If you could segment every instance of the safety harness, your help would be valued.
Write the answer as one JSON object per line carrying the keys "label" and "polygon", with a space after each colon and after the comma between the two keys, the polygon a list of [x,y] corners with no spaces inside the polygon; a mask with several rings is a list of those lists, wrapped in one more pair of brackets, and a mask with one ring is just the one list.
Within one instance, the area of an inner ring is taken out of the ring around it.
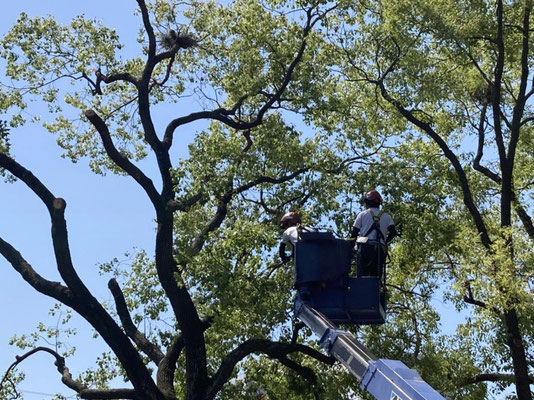
{"label": "safety harness", "polygon": [[363,236],[366,237],[374,230],[378,231],[377,232],[377,235],[379,239],[381,238],[384,242],[386,241],[382,232],[380,228],[380,222],[379,224],[382,215],[384,214],[384,210],[381,210],[376,216],[373,212],[372,209],[368,209],[374,221],[372,225],[369,229]]}
{"label": "safety harness", "polygon": [[298,240],[301,240],[302,238],[301,234],[304,232],[312,232],[315,230],[299,225],[297,227],[297,234]]}

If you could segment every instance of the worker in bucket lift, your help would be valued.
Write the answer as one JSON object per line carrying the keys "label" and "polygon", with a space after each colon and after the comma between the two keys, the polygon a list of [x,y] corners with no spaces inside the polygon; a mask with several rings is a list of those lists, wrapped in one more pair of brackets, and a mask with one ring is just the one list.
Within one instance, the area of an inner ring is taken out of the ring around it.
{"label": "worker in bucket lift", "polygon": [[357,254],[358,276],[379,276],[385,263],[387,244],[398,234],[395,228],[393,218],[387,213],[380,209],[382,198],[380,194],[377,190],[372,190],[365,194],[363,199],[366,209],[358,214],[354,223],[351,233],[351,237],[353,244],[357,244]]}
{"label": "worker in bucket lift", "polygon": [[[301,226],[301,219],[300,215],[296,212],[288,212],[282,217],[280,221],[280,225],[284,230],[279,247],[279,255],[281,259],[284,263],[290,261],[294,253],[295,246],[298,241],[300,237],[301,232],[314,231],[308,227]],[[290,243],[292,247],[291,255],[286,255],[286,248],[288,243]]]}

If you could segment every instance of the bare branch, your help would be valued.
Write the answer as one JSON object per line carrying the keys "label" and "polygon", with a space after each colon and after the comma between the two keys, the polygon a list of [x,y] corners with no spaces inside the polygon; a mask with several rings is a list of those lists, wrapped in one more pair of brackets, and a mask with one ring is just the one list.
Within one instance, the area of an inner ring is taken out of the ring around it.
{"label": "bare branch", "polygon": [[167,206],[169,210],[174,211],[188,211],[190,207],[197,203],[197,202],[201,202],[203,199],[203,195],[200,193],[198,193],[184,200],[172,200],[167,203]]}
{"label": "bare branch", "polygon": [[244,342],[226,356],[216,374],[212,377],[207,397],[211,398],[221,389],[225,382],[229,379],[236,364],[243,359],[253,353],[261,353],[265,354],[271,358],[276,359],[302,376],[313,381],[315,379],[315,375],[311,369],[302,366],[288,359],[287,355],[297,352],[300,352],[326,364],[333,365],[335,361],[333,357],[325,355],[305,345],[276,342],[264,339],[252,339]]}
{"label": "bare branch", "polygon": [[92,95],[103,95],[101,87],[102,82],[109,84],[119,81],[123,81],[131,83],[135,86],[139,84],[138,80],[128,73],[119,73],[107,76],[103,74],[99,69],[96,73],[96,82],[91,79],[85,72],[81,76],[87,80],[87,81],[92,88]]}
{"label": "bare branch", "polygon": [[474,169],[480,172],[495,182],[500,184],[502,181],[501,177],[492,171],[485,167],[480,164],[480,162],[483,156],[483,151],[485,143],[485,130],[484,126],[485,122],[485,118],[487,110],[487,105],[484,105],[482,109],[481,114],[478,130],[478,145],[477,154],[473,162]]}
{"label": "bare branch", "polygon": [[140,332],[134,324],[129,313],[124,296],[118,284],[115,279],[110,279],[108,286],[114,297],[116,305],[116,309],[124,329],[126,333],[144,353],[148,355],[151,360],[157,365],[160,363],[164,356],[161,350],[154,344],[147,339],[145,335]]}
{"label": "bare branch", "polygon": [[156,55],[156,39],[153,28],[150,21],[148,10],[146,4],[145,0],[137,0],[137,2],[141,11],[142,18],[144,27],[147,34],[149,45],[148,52],[148,56],[149,60],[153,59]]}
{"label": "bare branch", "polygon": [[51,213],[53,212],[53,204],[55,197],[41,181],[33,175],[33,173],[25,168],[7,155],[0,152],[0,166],[8,171],[25,183],[42,201]]}
{"label": "bare branch", "polygon": [[47,207],[51,216],[52,226],[52,241],[58,270],[62,278],[71,291],[67,292],[58,283],[50,283],[39,277],[16,251],[2,240],[3,253],[12,259],[12,264],[35,288],[49,291],[50,295],[76,310],[82,316],[98,331],[120,360],[133,384],[145,388],[147,393],[159,393],[139,355],[115,322],[80,279],[73,265],[70,253],[67,230],[67,226],[64,216],[66,203],[62,198],[57,198],[28,170],[4,154],[0,152],[0,166],[6,169],[21,180],[40,197]]}
{"label": "bare branch", "polygon": [[[498,382],[515,383],[515,374],[491,373],[482,373],[484,374],[479,374],[469,378],[465,379],[461,384],[461,386],[465,386],[477,383],[484,382]],[[531,384],[534,383],[534,377],[529,375],[529,381]]]}
{"label": "bare branch", "polygon": [[3,153],[0,153],[0,166],[4,168],[23,181],[43,202],[48,209],[52,220],[52,238],[58,269],[64,281],[76,296],[90,296],[89,291],[81,281],[74,269],[71,258],[68,241],[66,223],[64,216],[64,212],[66,207],[66,203],[63,199],[55,197],[42,182],[38,179],[28,170],[14,160]]}
{"label": "bare branch", "polygon": [[141,397],[136,394],[135,390],[131,389],[119,389],[97,390],[89,389],[80,382],[74,380],[69,370],[66,366],[64,357],[60,356],[56,351],[45,347],[37,347],[20,356],[16,356],[16,360],[8,369],[4,377],[0,383],[0,387],[2,387],[10,372],[23,361],[33,355],[39,352],[45,352],[50,354],[56,358],[55,364],[59,373],[61,374],[61,380],[66,386],[75,391],[82,399],[100,399],[104,400],[119,399],[130,399],[141,400]]}
{"label": "bare branch", "polygon": [[[176,364],[185,344],[183,335],[180,334],[175,336],[168,349],[167,352],[159,364],[157,372],[157,383],[160,390],[169,398],[173,398],[175,395],[174,386],[174,376],[176,368]],[[208,318],[201,321],[201,330],[200,334],[203,334],[211,325],[214,319]]]}
{"label": "bare branch", "polygon": [[105,149],[108,155],[113,161],[118,166],[139,183],[139,184],[146,192],[156,209],[161,208],[161,198],[154,186],[152,181],[136,166],[127,158],[119,152],[112,142],[111,135],[106,124],[94,110],[88,110],[84,113],[100,135]]}
{"label": "bare branch", "polygon": [[74,305],[74,296],[68,287],[63,286],[60,282],[56,282],[47,280],[37,273],[15,248],[0,238],[0,253],[13,267],[16,271],[20,273],[24,280],[30,284],[37,291],[46,295],[54,298],[71,307]]}

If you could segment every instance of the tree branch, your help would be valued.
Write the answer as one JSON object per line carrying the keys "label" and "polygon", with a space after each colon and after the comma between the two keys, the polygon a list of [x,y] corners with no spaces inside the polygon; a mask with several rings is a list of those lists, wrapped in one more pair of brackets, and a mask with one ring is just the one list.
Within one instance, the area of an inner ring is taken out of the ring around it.
{"label": "tree branch", "polygon": [[[305,26],[302,29],[302,40],[296,54],[285,72],[280,85],[272,95],[268,96],[268,99],[259,109],[254,119],[248,122],[241,121],[230,118],[241,106],[248,95],[242,96],[231,109],[220,108],[212,111],[204,111],[193,113],[187,116],[175,119],[169,123],[166,129],[164,140],[165,146],[170,146],[172,142],[174,132],[178,127],[187,123],[203,119],[210,119],[219,121],[232,128],[238,130],[249,130],[261,124],[266,113],[275,103],[280,101],[282,95],[291,81],[294,72],[297,66],[300,62],[307,46],[307,39],[314,25],[330,11],[334,8],[333,8],[318,16],[313,13],[313,9],[307,10]],[[262,93],[261,89],[258,93]]]}
{"label": "tree branch", "polygon": [[456,173],[463,195],[463,201],[470,213],[473,219],[478,232],[479,232],[483,245],[488,248],[491,244],[491,240],[484,222],[483,218],[474,202],[465,171],[457,157],[440,135],[429,124],[418,119],[411,111],[407,109],[397,100],[390,96],[385,86],[383,81],[374,82],[379,86],[383,98],[395,107],[403,117],[414,125],[422,130],[430,136],[443,152],[445,156],[451,163]]}
{"label": "tree branch", "polygon": [[[481,373],[483,374],[478,374],[472,377],[467,378],[462,382],[460,386],[465,386],[477,383],[484,382],[500,382],[515,383],[515,374],[491,373]],[[529,381],[532,385],[534,382],[534,377],[530,375]]]}
{"label": "tree branch", "polygon": [[119,152],[112,142],[111,135],[106,124],[94,110],[87,110],[85,114],[100,136],[106,152],[113,162],[134,179],[145,191],[156,209],[161,208],[161,198],[152,181],[136,166],[127,158]]}
{"label": "tree branch", "polygon": [[[176,395],[174,389],[174,377],[176,369],[176,364],[185,344],[183,335],[180,334],[175,336],[168,349],[165,355],[158,366],[157,375],[157,382],[158,386],[165,395],[170,398],[174,397]],[[211,326],[213,320],[212,318],[208,318],[201,321],[201,335]]]}
{"label": "tree branch", "polygon": [[95,390],[89,389],[80,382],[73,379],[69,370],[66,366],[64,357],[60,356],[57,352],[51,349],[41,346],[31,350],[21,356],[16,356],[16,360],[8,369],[0,383],[0,388],[2,387],[10,372],[12,370],[23,361],[33,355],[39,352],[45,352],[50,354],[56,358],[55,364],[59,373],[61,374],[61,381],[68,387],[76,392],[82,399],[100,399],[104,400],[119,399],[130,399],[141,400],[141,397],[138,397],[134,389],[121,389]]}
{"label": "tree branch", "polygon": [[513,192],[513,200],[514,204],[513,206],[522,223],[524,228],[531,239],[534,239],[534,225],[532,219],[525,209],[521,204],[517,198],[515,192]]}
{"label": "tree branch", "polygon": [[483,156],[483,151],[485,143],[485,132],[484,128],[485,118],[487,110],[487,105],[484,105],[482,109],[481,114],[478,130],[478,147],[476,156],[473,162],[474,169],[480,172],[495,182],[499,184],[503,181],[500,176],[487,168],[481,165],[480,162]]}
{"label": "tree branch", "polygon": [[[115,322],[80,279],[72,263],[69,246],[66,222],[64,216],[66,203],[62,198],[57,198],[28,170],[4,154],[0,152],[0,165],[21,180],[40,197],[47,207],[51,216],[52,226],[52,239],[57,266],[62,278],[71,291],[67,292],[58,284],[54,283],[55,289],[46,281],[39,277],[14,249],[2,240],[2,247],[4,251],[14,262],[13,266],[20,269],[23,276],[31,284],[33,279],[35,286],[46,290],[52,290],[51,295],[77,311],[83,317],[96,329],[118,357],[132,383],[136,386],[143,388],[143,393],[156,398],[161,394],[151,379],[150,375],[139,355],[130,342]],[[68,292],[71,296],[66,296]]]}
{"label": "tree branch", "polygon": [[0,167],[5,169],[25,183],[42,201],[47,208],[50,214],[53,212],[53,204],[55,197],[41,181],[33,175],[33,173],[25,168],[10,157],[4,153],[0,152]]}
{"label": "tree branch", "polygon": [[333,357],[325,355],[305,345],[276,342],[264,339],[252,339],[244,342],[235,349],[230,352],[222,362],[220,368],[211,379],[210,386],[208,390],[207,398],[212,398],[220,390],[230,377],[236,364],[249,355],[255,353],[263,353],[271,358],[279,360],[282,364],[292,369],[307,379],[315,380],[315,375],[311,369],[302,366],[288,359],[286,355],[297,352],[300,352],[326,364],[333,365],[335,361]]}
{"label": "tree branch", "polygon": [[170,200],[167,204],[168,209],[172,211],[188,211],[190,208],[192,206],[198,202],[201,202],[203,199],[203,195],[200,193],[198,193],[184,200]]}
{"label": "tree branch", "polygon": [[531,6],[525,1],[524,11],[522,37],[521,68],[521,76],[520,80],[519,91],[516,102],[513,109],[512,126],[507,156],[509,161],[509,168],[512,169],[516,150],[520,132],[521,121],[523,118],[526,101],[526,93],[529,74],[529,55],[530,51],[529,40]]}
{"label": "tree branch", "polygon": [[59,282],[49,281],[39,275],[14,247],[0,238],[0,253],[13,267],[23,278],[27,282],[36,290],[41,293],[51,297],[71,307],[74,305],[74,296],[68,287],[64,286]]}
{"label": "tree branch", "polygon": [[140,332],[134,324],[129,313],[124,296],[118,284],[115,279],[110,279],[108,286],[115,300],[117,313],[121,321],[123,327],[126,333],[143,352],[157,365],[160,363],[164,356],[161,350],[156,345],[149,341],[145,335]]}
{"label": "tree branch", "polygon": [[148,10],[146,4],[145,0],[137,0],[141,13],[144,27],[147,34],[149,44],[148,53],[149,61],[156,57],[156,39],[153,28],[150,21]]}
{"label": "tree branch", "polygon": [[500,106],[501,98],[501,87],[505,58],[505,51],[503,35],[503,5],[501,0],[497,0],[496,3],[497,27],[497,36],[496,40],[497,48],[497,59],[494,71],[494,81],[491,87],[491,101],[493,113],[495,135],[501,166],[501,170],[504,174],[506,167],[506,152],[504,144],[502,129],[500,118],[501,114]]}

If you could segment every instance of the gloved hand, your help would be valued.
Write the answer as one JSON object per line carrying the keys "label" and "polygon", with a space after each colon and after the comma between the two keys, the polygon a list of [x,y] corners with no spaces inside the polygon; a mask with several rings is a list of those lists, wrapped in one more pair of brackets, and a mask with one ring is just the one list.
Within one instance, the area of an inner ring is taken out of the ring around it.
{"label": "gloved hand", "polygon": [[281,256],[281,259],[283,263],[287,263],[287,262],[291,261],[291,257],[286,255],[282,255],[284,256]]}

